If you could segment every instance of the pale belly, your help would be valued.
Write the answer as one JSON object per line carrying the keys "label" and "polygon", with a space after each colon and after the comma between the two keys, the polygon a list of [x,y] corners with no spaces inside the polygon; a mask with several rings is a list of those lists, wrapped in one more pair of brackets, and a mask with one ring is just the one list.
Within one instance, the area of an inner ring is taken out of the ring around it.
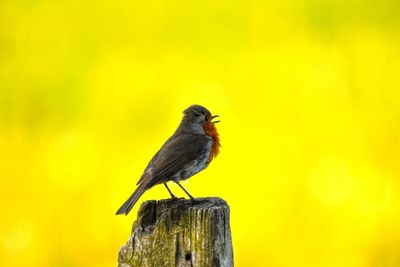
{"label": "pale belly", "polygon": [[184,168],[173,176],[172,180],[177,181],[185,180],[208,167],[209,163],[209,159],[211,151],[212,141],[210,141],[207,148],[204,153],[200,153],[202,154],[196,159],[190,162],[184,166]]}

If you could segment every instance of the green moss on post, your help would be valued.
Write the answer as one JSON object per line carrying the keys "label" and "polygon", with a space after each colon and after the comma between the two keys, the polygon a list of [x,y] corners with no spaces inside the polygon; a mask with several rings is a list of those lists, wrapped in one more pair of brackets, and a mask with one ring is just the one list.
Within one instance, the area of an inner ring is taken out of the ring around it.
{"label": "green moss on post", "polygon": [[153,267],[167,266],[176,267],[197,266],[201,267],[214,266],[228,267],[233,266],[233,254],[229,218],[229,207],[225,201],[219,198],[200,198],[193,201],[182,199],[172,199],[157,201],[152,200],[143,203],[138,213],[138,218],[133,226],[131,235],[127,243],[120,249],[118,262],[120,267],[140,267],[144,266]]}

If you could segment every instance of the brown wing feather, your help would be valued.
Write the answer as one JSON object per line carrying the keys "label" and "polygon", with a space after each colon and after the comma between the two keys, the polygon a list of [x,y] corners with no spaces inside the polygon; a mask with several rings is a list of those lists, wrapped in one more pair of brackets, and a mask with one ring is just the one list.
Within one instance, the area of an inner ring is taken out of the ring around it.
{"label": "brown wing feather", "polygon": [[143,179],[151,179],[147,184],[147,189],[157,184],[165,182],[170,180],[172,176],[182,169],[187,164],[199,157],[206,147],[209,140],[207,137],[201,135],[181,134],[179,136],[164,145],[158,153],[159,155],[148,171],[152,174],[150,177]]}

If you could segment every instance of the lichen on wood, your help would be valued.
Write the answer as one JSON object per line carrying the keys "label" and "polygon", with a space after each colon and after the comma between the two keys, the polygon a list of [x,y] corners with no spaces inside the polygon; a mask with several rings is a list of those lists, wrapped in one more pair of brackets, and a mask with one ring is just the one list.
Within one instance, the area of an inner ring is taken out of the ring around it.
{"label": "lichen on wood", "polygon": [[158,201],[151,200],[143,203],[139,210],[137,219],[133,226],[131,235],[127,243],[120,249],[118,261],[120,267],[155,266],[204,267],[211,266],[220,267],[228,267],[233,266],[233,255],[229,216],[229,207],[225,201],[219,198],[200,198],[195,200],[175,199],[170,199]]}

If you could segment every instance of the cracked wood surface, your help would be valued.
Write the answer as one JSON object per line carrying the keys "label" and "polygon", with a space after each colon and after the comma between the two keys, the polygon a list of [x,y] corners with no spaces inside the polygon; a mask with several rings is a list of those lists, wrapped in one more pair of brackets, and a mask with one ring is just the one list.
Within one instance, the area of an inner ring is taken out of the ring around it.
{"label": "cracked wood surface", "polygon": [[138,219],[134,222],[131,235],[128,241],[120,250],[118,259],[119,267],[155,266],[200,267],[214,266],[228,267],[233,266],[233,255],[229,216],[229,207],[225,201],[219,198],[199,198],[194,200],[176,199],[170,199],[158,201],[153,200],[143,203],[138,211]]}

